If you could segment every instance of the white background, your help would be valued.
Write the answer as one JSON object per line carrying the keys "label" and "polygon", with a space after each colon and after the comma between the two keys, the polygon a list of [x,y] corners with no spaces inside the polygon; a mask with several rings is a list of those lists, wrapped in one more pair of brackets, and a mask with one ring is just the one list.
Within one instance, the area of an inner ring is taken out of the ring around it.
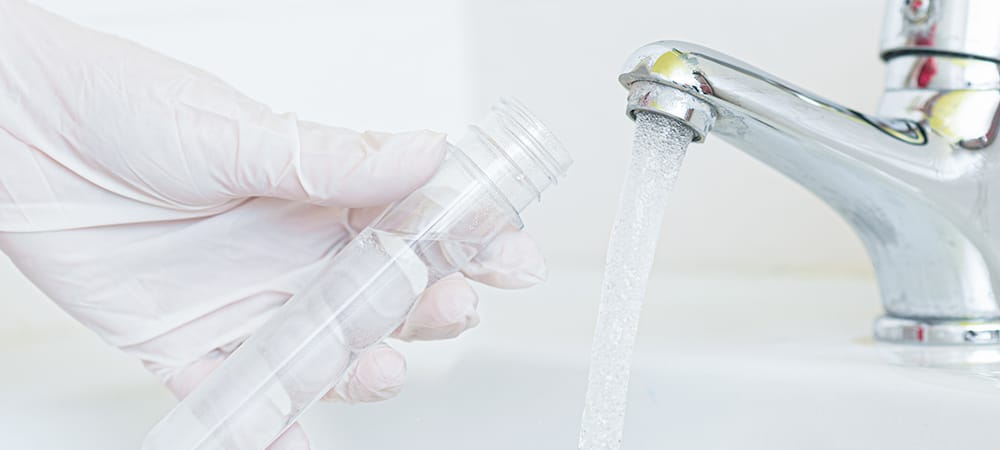
{"label": "white background", "polygon": [[[331,1],[327,0],[38,0],[40,4],[84,24],[119,35],[215,73],[278,111],[295,111],[303,118],[349,127],[388,130],[432,128],[460,134],[465,124],[475,122],[498,96],[517,96],[558,134],[578,161],[564,183],[547,192],[543,203],[527,213],[524,221],[545,248],[553,278],[571,279],[575,289],[541,287],[536,294],[486,294],[480,338],[490,335],[489,324],[517,319],[516,311],[490,311],[490,301],[505,296],[586,296],[576,309],[564,307],[561,313],[591,324],[600,283],[595,274],[599,273],[629,153],[632,125],[624,116],[625,91],[616,83],[621,64],[634,49],[657,39],[688,40],[725,52],[811,91],[862,111],[873,111],[883,84],[877,45],[883,6],[870,0],[846,0],[834,3],[791,0],[606,1],[536,0],[472,1],[448,0]],[[860,243],[841,219],[807,191],[711,135],[706,144],[691,147],[662,230],[654,283],[670,277],[853,277],[864,283],[866,294],[858,299],[872,310],[861,313],[857,335],[865,335],[869,317],[876,311],[869,264]],[[48,437],[55,422],[70,438],[86,435],[95,423],[122,424],[133,414],[137,423],[121,432],[133,443],[171,402],[137,364],[102,344],[35,291],[7,262],[0,257],[0,358],[7,354],[18,370],[6,373],[6,389],[34,400],[35,412],[21,421],[4,419],[25,414],[24,405],[0,405],[0,423],[16,423],[25,436]],[[118,384],[125,407],[117,417],[105,411],[86,420],[90,406],[113,403],[102,390],[83,394],[73,386],[88,375],[66,374],[67,365]],[[425,354],[412,358],[429,366],[447,358],[448,346],[439,346],[436,360]],[[572,333],[550,330],[551,337],[587,341],[587,329]],[[509,327],[498,327],[492,335],[509,340]],[[137,415],[151,397],[155,407]],[[34,393],[45,391],[46,404]]]}
{"label": "white background", "polygon": [[[506,94],[518,97],[555,130],[578,161],[564,183],[548,192],[544,202],[526,214],[526,223],[545,248],[552,271],[601,266],[629,150],[632,124],[623,115],[625,92],[615,81],[625,58],[640,45],[659,39],[685,39],[731,54],[786,80],[861,111],[873,111],[882,85],[882,66],[877,56],[882,5],[868,0],[843,1],[829,7],[794,0],[585,2],[565,0],[519,0],[468,2],[456,0],[352,2],[343,1],[127,0],[40,0],[40,4],[84,24],[123,36],[214,73],[279,111],[294,111],[304,118],[350,127],[389,130],[432,128],[460,134],[465,124],[476,121],[493,100]],[[671,203],[658,252],[657,271],[730,273],[792,272],[812,275],[870,276],[870,266],[857,238],[834,212],[802,188],[720,140],[691,147]],[[0,269],[0,299],[13,313],[0,315],[0,332],[30,333],[66,321],[6,263]]]}

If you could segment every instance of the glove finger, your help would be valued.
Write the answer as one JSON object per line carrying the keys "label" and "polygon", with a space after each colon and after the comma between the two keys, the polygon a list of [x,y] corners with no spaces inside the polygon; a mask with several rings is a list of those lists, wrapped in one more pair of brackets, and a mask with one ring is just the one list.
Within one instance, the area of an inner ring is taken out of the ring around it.
{"label": "glove finger", "polygon": [[396,396],[401,390],[405,380],[406,370],[406,362],[404,356],[385,343],[380,343],[365,351],[349,369],[342,380],[324,396],[323,400],[349,403],[372,402],[386,400]]}
{"label": "glove finger", "polygon": [[303,428],[298,423],[294,423],[277,439],[266,449],[269,450],[309,450],[311,447],[307,436]]}
{"label": "glove finger", "polygon": [[478,295],[461,274],[454,274],[440,280],[429,287],[423,292],[404,323],[393,333],[393,337],[406,341],[419,340],[438,340],[454,338],[463,332],[478,325],[480,320],[477,310],[478,302]]}
{"label": "glove finger", "polygon": [[470,279],[495,287],[510,289],[526,288],[541,283],[547,276],[547,269],[543,255],[537,244],[526,231],[510,228],[501,233],[468,264],[463,269],[463,273]]}

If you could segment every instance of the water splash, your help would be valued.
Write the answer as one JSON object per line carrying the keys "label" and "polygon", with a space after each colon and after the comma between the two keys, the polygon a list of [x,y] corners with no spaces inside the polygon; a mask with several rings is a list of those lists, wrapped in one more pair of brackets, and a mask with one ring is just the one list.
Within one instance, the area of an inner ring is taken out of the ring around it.
{"label": "water splash", "polygon": [[589,378],[579,443],[581,450],[609,450],[622,448],[627,393],[633,347],[638,328],[639,318],[665,207],[693,133],[689,128],[671,118],[651,113],[637,112],[632,159],[620,200],[619,208],[610,238],[600,305],[593,343]]}

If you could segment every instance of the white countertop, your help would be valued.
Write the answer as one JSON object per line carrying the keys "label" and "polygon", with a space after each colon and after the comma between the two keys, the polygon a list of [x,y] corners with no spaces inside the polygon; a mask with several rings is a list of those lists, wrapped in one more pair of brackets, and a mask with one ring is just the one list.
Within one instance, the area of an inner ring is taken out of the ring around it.
{"label": "white countertop", "polygon": [[[992,446],[1000,388],[987,376],[890,364],[887,350],[870,340],[870,323],[880,310],[872,280],[766,276],[728,277],[653,276],[642,322],[630,395],[625,447],[632,449],[690,448],[705,449],[942,449]],[[323,404],[312,409],[304,421],[317,449],[574,449],[585,384],[587,359],[600,283],[599,271],[556,271],[548,284],[522,293],[483,290],[481,326],[453,342],[397,344],[410,359],[409,384],[399,398],[386,403],[354,406]],[[0,340],[5,370],[0,373],[0,447],[37,450],[137,448],[146,430],[171,407],[172,399],[137,363],[105,346],[86,330],[75,326],[58,332],[26,332]]]}

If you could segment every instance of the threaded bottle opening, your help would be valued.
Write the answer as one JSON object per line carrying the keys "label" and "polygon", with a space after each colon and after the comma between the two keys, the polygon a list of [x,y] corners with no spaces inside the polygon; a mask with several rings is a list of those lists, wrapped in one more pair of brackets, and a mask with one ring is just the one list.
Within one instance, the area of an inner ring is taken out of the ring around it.
{"label": "threaded bottle opening", "polygon": [[548,128],[517,100],[512,98],[503,98],[491,108],[507,126],[507,130],[521,145],[530,159],[538,165],[546,174],[552,183],[556,183],[560,177],[565,176],[567,170],[572,163],[572,159],[562,144]]}
{"label": "threaded bottle opening", "polygon": [[469,135],[459,143],[458,147],[470,158],[517,211],[538,200],[542,192],[556,183],[572,163],[571,157],[555,136],[532,114],[515,99],[505,98],[494,104],[489,115],[476,125],[471,126]]}

